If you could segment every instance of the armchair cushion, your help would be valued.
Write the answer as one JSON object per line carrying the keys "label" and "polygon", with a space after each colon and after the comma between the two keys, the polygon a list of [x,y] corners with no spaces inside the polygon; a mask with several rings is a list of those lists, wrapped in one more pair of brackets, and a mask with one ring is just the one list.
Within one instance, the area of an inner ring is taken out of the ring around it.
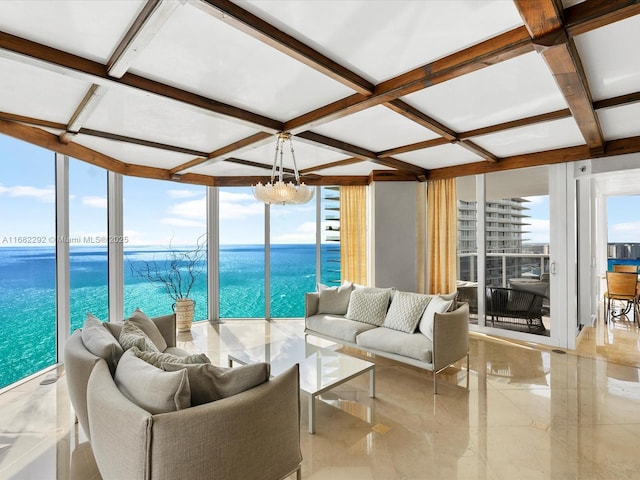
{"label": "armchair cushion", "polygon": [[145,313],[138,308],[136,308],[132,315],[128,319],[129,323],[134,325],[141,329],[153,343],[160,352],[166,351],[167,343],[156,325]]}
{"label": "armchair cushion", "polygon": [[146,351],[159,352],[159,350],[153,342],[144,332],[144,331],[134,324],[129,321],[125,321],[122,325],[122,329],[118,339],[123,349],[127,350],[135,346],[140,350]]}
{"label": "armchair cushion", "polygon": [[181,410],[191,406],[191,392],[186,370],[167,372],[152,365],[137,357],[133,348],[124,352],[117,366],[115,376],[115,383],[124,396],[148,412],[154,414]]}
{"label": "armchair cushion", "polygon": [[181,356],[166,352],[140,351],[135,345],[132,349],[135,355],[146,362],[158,368],[161,368],[163,363],[182,364],[180,365],[189,364],[199,364],[210,363],[210,359],[203,353],[193,354]]}
{"label": "armchair cushion", "polygon": [[233,368],[218,367],[211,364],[190,364],[184,365],[173,363],[162,363],[162,369],[168,372],[173,372],[181,370],[186,370],[191,390],[191,402],[193,406],[207,403],[238,394],[268,381],[270,376],[270,365],[266,363],[260,363],[245,365]]}
{"label": "armchair cushion", "polygon": [[117,339],[107,330],[102,322],[96,319],[98,324],[91,322],[85,322],[85,326],[81,331],[82,342],[88,351],[101,358],[105,359],[112,375],[115,373],[116,366],[124,351]]}

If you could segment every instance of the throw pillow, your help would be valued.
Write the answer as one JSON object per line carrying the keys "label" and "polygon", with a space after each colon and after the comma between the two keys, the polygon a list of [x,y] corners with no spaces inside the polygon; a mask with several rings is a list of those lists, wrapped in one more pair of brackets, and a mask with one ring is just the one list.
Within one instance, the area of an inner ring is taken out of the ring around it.
{"label": "throw pillow", "polygon": [[351,293],[353,289],[353,284],[350,282],[345,282],[339,286],[329,287],[320,283],[316,286],[319,294],[318,313],[341,315],[344,315],[347,311]]}
{"label": "throw pillow", "polygon": [[149,364],[136,356],[133,350],[126,350],[122,356],[117,366],[114,379],[120,391],[131,401],[150,413],[155,414],[185,409],[191,406],[191,393],[187,374],[184,370],[173,372],[168,372]]}
{"label": "throw pillow", "polygon": [[127,320],[141,329],[151,340],[160,352],[162,352],[167,348],[167,344],[162,334],[154,322],[137,307],[133,314]]}
{"label": "throw pillow", "polygon": [[122,348],[126,350],[135,346],[140,350],[146,351],[159,352],[159,350],[147,335],[138,327],[134,324],[126,320],[122,325],[122,330],[119,337],[119,343],[121,344]]}
{"label": "throw pillow", "polygon": [[396,291],[383,324],[384,327],[389,328],[407,333],[414,333],[425,310],[431,299],[430,296],[410,292]]}
{"label": "throw pillow", "polygon": [[352,320],[380,326],[384,321],[389,303],[389,291],[372,292],[361,290],[355,290],[351,292],[346,318]]}
{"label": "throw pillow", "polygon": [[84,345],[92,354],[105,359],[113,376],[117,365],[124,351],[117,339],[106,329],[102,323],[98,319],[99,325],[93,325],[84,327],[81,331],[81,338]]}
{"label": "throw pillow", "polygon": [[425,335],[428,339],[433,340],[433,333],[434,317],[435,313],[444,313],[448,311],[454,300],[446,300],[439,296],[434,296],[428,304],[423,314],[419,324],[419,329],[421,333]]}
{"label": "throw pillow", "polygon": [[83,328],[87,328],[93,326],[104,326],[104,323],[99,319],[92,314],[92,313],[88,312],[84,323]]}
{"label": "throw pillow", "polygon": [[226,368],[215,366],[211,364],[197,364],[183,365],[168,363],[162,363],[163,370],[171,372],[182,369],[186,370],[191,390],[191,402],[193,406],[207,403],[231,396],[252,388],[268,381],[270,374],[270,365],[266,363],[259,363],[246,365],[233,368]]}
{"label": "throw pillow", "polygon": [[445,300],[451,300],[451,305],[450,303],[449,311],[453,310],[453,309],[457,308],[457,302],[458,292],[457,290],[453,292],[446,294],[439,293],[438,296]]}
{"label": "throw pillow", "polygon": [[182,357],[166,353],[147,351],[141,351],[136,347],[132,347],[134,354],[139,358],[159,368],[161,368],[162,363],[186,364],[199,363],[197,364],[210,363],[210,359],[203,353],[194,354]]}

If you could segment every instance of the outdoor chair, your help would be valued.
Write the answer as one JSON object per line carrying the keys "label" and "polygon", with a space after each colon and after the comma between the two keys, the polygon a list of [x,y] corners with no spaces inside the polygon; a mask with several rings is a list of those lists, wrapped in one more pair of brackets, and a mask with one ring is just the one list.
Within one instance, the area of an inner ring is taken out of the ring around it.
{"label": "outdoor chair", "polygon": [[[638,285],[638,274],[631,272],[610,272],[606,272],[607,290],[604,295],[605,305],[605,312],[604,319],[606,324],[610,314],[613,321],[616,317],[626,316],[633,306],[634,309],[634,321],[638,321],[640,326],[640,321],[638,313],[638,295],[637,291]],[[619,314],[612,310],[612,302],[618,301],[625,302],[625,307],[620,309]]]}
{"label": "outdoor chair", "polygon": [[543,311],[542,311],[544,296],[531,291],[499,287],[487,287],[487,316],[490,316],[493,325],[497,322],[508,323],[521,323],[526,324],[528,331],[543,330],[546,328],[542,321]]}

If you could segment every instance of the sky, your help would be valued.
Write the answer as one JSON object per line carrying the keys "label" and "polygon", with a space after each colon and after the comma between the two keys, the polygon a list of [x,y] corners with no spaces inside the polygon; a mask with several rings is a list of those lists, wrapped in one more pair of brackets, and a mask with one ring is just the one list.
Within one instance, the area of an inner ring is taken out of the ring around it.
{"label": "sky", "polygon": [[[50,244],[55,231],[55,174],[52,152],[0,134],[0,160],[3,166],[0,178],[0,246],[16,245],[16,241],[36,245],[42,242]],[[206,229],[206,187],[131,177],[124,177],[124,242],[129,245],[177,245],[191,243]],[[70,224],[70,240],[79,239],[79,243],[100,243],[106,237],[107,199],[106,170],[70,158],[69,200]],[[250,187],[242,188],[221,188],[220,193],[220,243],[224,245],[245,244],[262,244],[264,234],[264,206],[253,198]],[[315,200],[303,206],[271,206],[271,236],[273,244],[300,243],[315,243]],[[640,195],[612,197],[607,198],[608,242],[640,242]],[[547,243],[549,239],[549,201],[547,196],[528,197],[527,238],[534,243]]]}

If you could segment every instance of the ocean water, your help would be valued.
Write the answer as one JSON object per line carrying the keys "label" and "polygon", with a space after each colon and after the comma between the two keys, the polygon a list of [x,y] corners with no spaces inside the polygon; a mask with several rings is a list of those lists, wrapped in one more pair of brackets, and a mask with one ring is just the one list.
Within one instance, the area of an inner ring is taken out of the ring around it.
{"label": "ocean water", "polygon": [[[0,247],[0,365],[0,388],[10,384],[56,362],[56,326],[55,251],[53,247]],[[220,246],[220,318],[264,318],[265,264],[264,247],[251,245],[233,246]],[[304,244],[300,245],[271,245],[271,317],[276,318],[294,318],[304,316],[304,293],[315,290],[315,245]],[[82,326],[88,312],[102,319],[108,319],[108,271],[106,247],[70,247],[70,293],[71,331]],[[136,308],[141,308],[149,317],[172,312],[172,301],[161,285],[150,283],[134,274],[131,265],[143,261],[164,261],[166,250],[152,247],[125,248],[124,277],[124,311],[127,316]],[[321,282],[329,284],[339,278],[339,256],[334,245],[323,245],[321,255]],[[196,302],[195,320],[207,319],[207,279],[204,273],[197,278],[191,296]]]}

